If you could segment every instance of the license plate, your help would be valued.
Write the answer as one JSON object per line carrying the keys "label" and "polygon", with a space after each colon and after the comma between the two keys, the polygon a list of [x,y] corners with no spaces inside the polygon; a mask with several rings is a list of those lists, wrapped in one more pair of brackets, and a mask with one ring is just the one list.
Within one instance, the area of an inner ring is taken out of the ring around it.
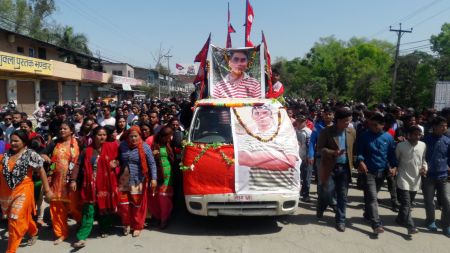
{"label": "license plate", "polygon": [[252,200],[252,196],[250,195],[236,195],[235,197],[234,195],[234,200],[237,201],[250,201]]}

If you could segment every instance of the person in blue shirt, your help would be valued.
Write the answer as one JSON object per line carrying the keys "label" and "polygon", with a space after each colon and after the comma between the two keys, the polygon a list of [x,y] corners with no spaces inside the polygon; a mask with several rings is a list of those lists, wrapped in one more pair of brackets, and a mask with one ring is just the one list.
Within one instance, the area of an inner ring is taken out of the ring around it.
{"label": "person in blue shirt", "polygon": [[[312,132],[308,149],[308,165],[315,165],[315,176],[317,180],[317,185],[318,189],[317,191],[319,195],[323,192],[322,189],[322,183],[318,175],[318,168],[320,167],[321,157],[320,152],[317,152],[317,144],[320,133],[324,128],[328,127],[333,125],[334,115],[334,111],[329,107],[325,107],[321,114],[321,118],[315,123],[314,128]],[[327,190],[332,196],[327,204],[331,207],[336,211],[336,196],[334,188],[334,182],[330,179],[327,184]]]}
{"label": "person in blue shirt", "polygon": [[450,138],[444,135],[447,130],[447,122],[445,118],[438,116],[432,122],[432,133],[425,136],[424,141],[427,146],[426,157],[426,161],[428,165],[428,171],[426,175],[423,179],[423,183],[422,187],[424,198],[426,214],[426,218],[427,228],[432,231],[437,231],[437,228],[435,220],[435,208],[434,201],[435,191],[442,207],[441,218],[441,226],[445,235],[450,237],[450,185],[447,179],[449,175],[450,165]]}
{"label": "person in blue shirt", "polygon": [[356,136],[356,132],[353,128],[349,126],[352,116],[352,112],[346,108],[340,108],[335,111],[336,124],[322,130],[319,136],[317,147],[318,152],[321,152],[322,156],[319,172],[319,176],[320,180],[323,184],[317,203],[317,218],[323,217],[323,213],[329,203],[330,194],[326,186],[328,181],[332,181],[335,188],[335,192],[337,199],[335,222],[336,229],[341,232],[345,232],[346,210],[348,186],[351,170],[353,167],[353,147]]}
{"label": "person in blue shirt", "polygon": [[397,161],[395,155],[395,142],[392,136],[383,131],[385,120],[384,116],[378,113],[372,116],[369,120],[369,129],[357,137],[357,159],[358,169],[363,175],[363,184],[365,207],[364,217],[371,221],[372,227],[375,234],[383,233],[384,231],[378,212],[378,206],[377,195],[382,185],[388,174],[393,175],[396,173]]}

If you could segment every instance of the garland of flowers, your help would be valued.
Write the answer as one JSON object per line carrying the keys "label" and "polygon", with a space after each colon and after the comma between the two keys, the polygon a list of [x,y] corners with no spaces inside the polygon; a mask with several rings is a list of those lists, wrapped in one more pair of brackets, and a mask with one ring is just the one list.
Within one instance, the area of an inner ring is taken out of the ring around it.
{"label": "garland of flowers", "polygon": [[[185,170],[191,170],[193,171],[195,166],[199,161],[204,154],[210,149],[214,149],[215,150],[219,149],[223,146],[228,144],[215,143],[209,144],[203,145],[205,144],[195,144],[191,142],[183,142],[183,148],[187,146],[196,147],[202,148],[201,152],[195,157],[191,165],[189,166],[184,165],[182,161],[180,164],[180,170],[184,171]],[[220,154],[227,165],[230,166],[234,163],[234,159],[230,158],[221,150],[219,150],[219,154]]]}
{"label": "garland of flowers", "polygon": [[251,132],[250,130],[245,124],[242,120],[240,116],[237,112],[235,108],[233,108],[233,111],[240,125],[243,127],[247,134],[258,140],[258,141],[266,143],[271,141],[278,135],[281,125],[281,112],[282,111],[278,110],[277,117],[277,129],[273,135],[266,139],[263,138]]}

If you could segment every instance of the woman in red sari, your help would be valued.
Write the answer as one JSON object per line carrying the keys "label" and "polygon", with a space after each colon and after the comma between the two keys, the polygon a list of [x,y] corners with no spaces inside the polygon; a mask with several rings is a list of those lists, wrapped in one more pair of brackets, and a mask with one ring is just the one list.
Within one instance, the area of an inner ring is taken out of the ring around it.
{"label": "woman in red sari", "polygon": [[83,205],[81,226],[76,234],[78,241],[72,245],[75,248],[81,248],[85,246],[85,241],[91,233],[94,221],[95,214],[97,214],[102,237],[106,237],[107,230],[112,226],[112,214],[117,213],[118,201],[118,193],[117,176],[118,160],[117,162],[119,144],[115,141],[111,142],[107,142],[108,136],[106,127],[99,126],[93,130],[94,143],[81,153],[79,161],[75,167],[73,172],[70,184],[72,191],[77,191],[77,186],[78,172],[82,173],[81,196]]}
{"label": "woman in red sari", "polygon": [[119,179],[119,208],[118,212],[121,218],[124,229],[124,235],[128,235],[131,228],[133,231],[133,237],[139,236],[142,229],[143,229],[147,211],[147,191],[149,182],[153,193],[157,184],[157,173],[154,159],[151,148],[142,139],[142,134],[138,126],[132,126],[126,133],[126,140],[121,143],[119,148],[120,152],[120,161],[121,169]]}
{"label": "woman in red sari", "polygon": [[173,131],[171,127],[165,125],[156,136],[153,145],[153,152],[157,166],[157,171],[158,185],[156,190],[156,194],[149,194],[149,206],[150,212],[160,227],[162,229],[166,228],[173,206],[172,200],[173,196],[173,189],[172,185],[173,181],[173,172],[175,161],[175,157],[171,142],[173,138]]}
{"label": "woman in red sari", "polygon": [[43,160],[37,153],[32,150],[27,148],[29,141],[27,133],[22,130],[17,130],[11,134],[10,139],[11,149],[0,158],[0,203],[4,217],[8,219],[8,231],[9,235],[8,240],[7,253],[14,253],[19,246],[23,237],[27,233],[32,237],[28,242],[29,247],[36,242],[38,232],[36,224],[33,220],[32,216],[35,212],[34,193],[34,185],[32,179],[32,175],[33,171],[38,172],[42,180],[43,185],[47,198],[51,199],[52,195],[43,166]]}

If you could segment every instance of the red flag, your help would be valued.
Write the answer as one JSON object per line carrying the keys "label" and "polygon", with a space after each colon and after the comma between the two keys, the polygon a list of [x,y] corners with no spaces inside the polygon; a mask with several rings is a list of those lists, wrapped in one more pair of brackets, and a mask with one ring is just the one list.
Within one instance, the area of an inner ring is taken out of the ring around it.
{"label": "red flag", "polygon": [[176,68],[181,71],[182,70],[185,68],[181,65],[177,63],[176,64]]}
{"label": "red flag", "polygon": [[195,86],[199,86],[200,88],[200,98],[202,98],[204,89],[205,89],[206,72],[207,64],[207,57],[209,49],[211,34],[209,34],[209,36],[207,40],[201,50],[197,55],[195,58],[194,62],[200,62],[200,64],[197,75],[193,83]]}
{"label": "red flag", "polygon": [[210,33],[208,38],[201,50],[196,56],[194,60],[194,62],[200,62],[204,61],[206,62],[208,52],[210,43],[211,35],[211,33]]}
{"label": "red flag", "polygon": [[269,91],[268,89],[269,94],[272,94],[273,92],[272,79],[271,60],[270,54],[268,48],[264,33],[262,32],[262,43],[264,43],[264,56],[266,63],[266,67],[265,71],[268,76],[268,81]]}
{"label": "red flag", "polygon": [[236,32],[232,25],[231,25],[230,21],[230,17],[229,2],[228,5],[228,28],[227,35],[226,48],[231,48],[232,46],[231,37],[230,33],[234,33]]}
{"label": "red flag", "polygon": [[250,41],[250,37],[251,29],[254,18],[254,14],[252,6],[250,4],[249,0],[247,0],[246,3],[246,10],[245,35],[245,47],[252,47],[254,46],[252,42]]}

